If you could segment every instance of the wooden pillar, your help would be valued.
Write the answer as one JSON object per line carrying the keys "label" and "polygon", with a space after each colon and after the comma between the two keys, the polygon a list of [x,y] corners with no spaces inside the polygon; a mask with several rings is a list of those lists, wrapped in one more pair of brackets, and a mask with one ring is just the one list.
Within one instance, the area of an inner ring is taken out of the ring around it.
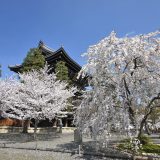
{"label": "wooden pillar", "polygon": [[21,132],[25,133],[28,133],[28,129],[30,126],[30,124],[31,120],[29,119],[25,120],[24,119],[23,126],[23,131]]}

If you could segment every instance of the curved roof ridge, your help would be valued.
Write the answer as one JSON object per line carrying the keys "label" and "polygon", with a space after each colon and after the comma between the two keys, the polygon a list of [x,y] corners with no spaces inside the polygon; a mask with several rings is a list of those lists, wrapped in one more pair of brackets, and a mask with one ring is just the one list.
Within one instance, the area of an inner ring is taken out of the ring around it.
{"label": "curved roof ridge", "polygon": [[64,52],[65,56],[78,66],[81,68],[81,66],[74,60],[70,57],[63,47],[60,47],[59,50],[62,49]]}
{"label": "curved roof ridge", "polygon": [[53,52],[53,54],[46,55],[46,59],[47,58],[51,57],[57,53],[59,53],[61,50],[65,56],[72,62],[78,66],[80,69],[81,67],[76,61],[71,58],[62,46],[60,48]]}
{"label": "curved roof ridge", "polygon": [[47,50],[48,51],[52,53],[54,53],[54,50],[53,49],[49,47],[45,44],[43,43],[45,42],[41,41],[39,43],[39,47],[40,47]]}

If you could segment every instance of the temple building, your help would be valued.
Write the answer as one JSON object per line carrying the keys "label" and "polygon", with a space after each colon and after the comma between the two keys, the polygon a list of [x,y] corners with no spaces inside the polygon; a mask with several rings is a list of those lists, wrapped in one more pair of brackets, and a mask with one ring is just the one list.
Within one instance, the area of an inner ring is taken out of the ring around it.
{"label": "temple building", "polygon": [[[72,81],[74,86],[76,86],[79,90],[80,91],[84,89],[87,83],[87,78],[84,78],[80,77],[79,79],[75,78],[80,70],[81,70],[81,66],[70,57],[67,53],[63,47],[61,47],[57,50],[50,49],[50,48],[41,41],[40,40],[38,47],[42,52],[48,65],[51,67],[53,72],[55,71],[55,67],[56,63],[60,61],[64,61],[68,69],[68,76]],[[71,112],[65,111],[61,112],[61,119],[64,127],[71,126],[72,126],[73,116],[73,111],[75,110],[69,111]],[[40,122],[39,127],[48,126],[53,126],[53,124],[54,122],[54,126],[56,125],[57,121],[55,119],[53,123],[51,123],[47,120],[45,121]],[[9,66],[9,69],[14,72],[17,73],[18,73],[23,66],[21,65],[17,65],[13,66]],[[78,91],[74,98],[79,96],[81,94]],[[76,109],[76,102],[75,104],[74,103]]]}
{"label": "temple building", "polygon": [[[80,89],[84,89],[86,82],[86,78],[81,79],[83,78],[79,77],[81,78],[77,79],[75,77],[81,69],[81,66],[72,59],[67,53],[64,49],[65,48],[61,47],[57,50],[53,51],[55,50],[51,49],[41,41],[40,40],[38,47],[42,52],[48,65],[52,68],[53,68],[53,73],[55,68],[56,63],[60,61],[64,61],[68,69],[69,75],[68,75],[70,79],[74,81],[75,86],[76,86]],[[22,67],[22,65],[17,65],[13,66],[9,66],[9,69],[14,72],[17,73],[19,72]]]}

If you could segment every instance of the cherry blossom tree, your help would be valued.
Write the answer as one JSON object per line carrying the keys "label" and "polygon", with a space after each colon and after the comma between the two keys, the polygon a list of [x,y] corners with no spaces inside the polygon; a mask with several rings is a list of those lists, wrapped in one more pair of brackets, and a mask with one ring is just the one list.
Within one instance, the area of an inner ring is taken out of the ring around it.
{"label": "cherry blossom tree", "polygon": [[36,133],[38,121],[42,119],[49,118],[50,120],[54,118],[56,114],[66,107],[68,102],[68,98],[72,97],[76,91],[76,89],[72,87],[68,89],[67,88],[67,83],[56,80],[56,76],[54,73],[50,74],[48,72],[48,67],[46,66],[45,68],[38,70],[40,71],[33,70],[29,72],[24,73],[20,73],[19,76],[21,81],[18,86],[18,92],[17,89],[13,96],[9,98],[10,102],[8,106],[7,110],[11,110],[13,112],[8,113],[8,116],[23,120],[35,118],[35,132]]}
{"label": "cherry blossom tree", "polygon": [[19,87],[17,87],[19,83],[18,83],[16,79],[12,77],[4,79],[0,79],[0,107],[1,115],[2,117],[6,117],[7,115],[5,111],[7,110],[8,105],[10,102],[10,97],[13,97],[15,92],[18,88]]}
{"label": "cherry blossom tree", "polygon": [[[158,106],[158,101],[160,98],[160,88],[158,87],[160,84],[160,40],[158,37],[160,33],[159,31],[151,33],[144,35],[137,35],[133,37],[128,37],[118,38],[115,32],[112,32],[109,36],[105,38],[95,45],[90,46],[86,54],[83,55],[87,57],[87,64],[83,66],[80,75],[84,75],[87,73],[90,77],[89,82],[92,88],[84,93],[82,102],[80,106],[77,110],[75,118],[75,123],[79,128],[83,132],[91,132],[96,135],[103,133],[108,137],[114,130],[122,134],[129,133],[130,129],[132,128],[138,129],[139,136],[141,136],[144,125],[153,108]],[[137,108],[141,106],[145,107],[145,113],[137,122],[136,112]]]}

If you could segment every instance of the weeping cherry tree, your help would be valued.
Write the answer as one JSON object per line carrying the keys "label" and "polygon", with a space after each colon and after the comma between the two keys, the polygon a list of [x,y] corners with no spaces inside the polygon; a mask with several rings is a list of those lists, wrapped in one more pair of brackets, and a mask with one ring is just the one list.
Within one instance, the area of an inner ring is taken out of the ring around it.
{"label": "weeping cherry tree", "polygon": [[[139,137],[141,136],[144,125],[148,117],[152,112],[153,108],[159,107],[160,91],[160,46],[159,31],[143,35],[137,35],[133,37],[128,37],[118,38],[115,32],[113,32],[108,36],[95,45],[90,46],[85,56],[87,57],[87,64],[83,66],[80,75],[85,75],[86,73],[90,76],[89,83],[91,86],[89,90],[84,93],[82,102],[77,111],[75,118],[75,123],[79,128],[80,131],[85,132],[91,132],[96,136],[100,134],[104,134],[106,139],[113,134],[113,130],[117,133],[124,135],[131,135],[130,130],[137,130]],[[145,114],[143,115],[137,120],[136,109],[141,106],[145,107]]]}

